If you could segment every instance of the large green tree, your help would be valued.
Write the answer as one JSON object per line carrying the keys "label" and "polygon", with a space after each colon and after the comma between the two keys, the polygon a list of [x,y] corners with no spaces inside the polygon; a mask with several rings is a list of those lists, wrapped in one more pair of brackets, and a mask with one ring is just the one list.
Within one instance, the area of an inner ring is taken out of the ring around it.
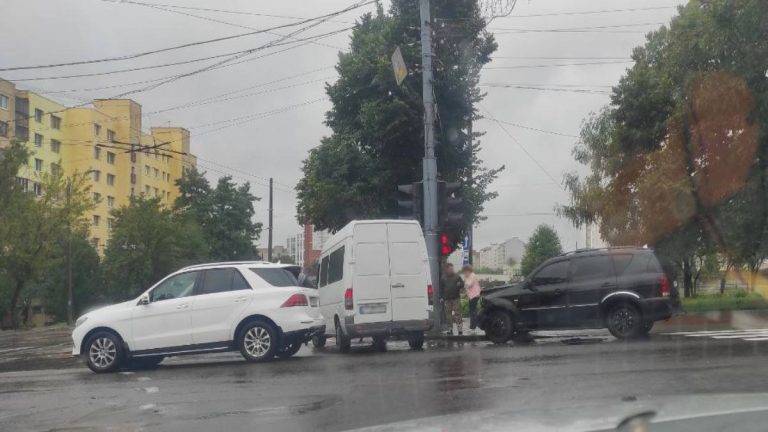
{"label": "large green tree", "polygon": [[754,275],[768,252],[766,242],[768,231],[768,138],[764,124],[768,114],[768,82],[765,71],[768,58],[768,3],[760,0],[691,0],[668,25],[648,35],[647,43],[633,51],[634,65],[613,89],[611,104],[586,122],[574,152],[575,159],[590,168],[588,176],[569,175],[566,182],[571,192],[572,204],[560,210],[576,223],[598,222],[603,237],[611,244],[653,245],[684,277],[685,292],[691,294],[697,266],[713,253],[725,256],[726,266],[744,267]]}
{"label": "large green tree", "polygon": [[542,224],[537,227],[526,245],[521,262],[521,274],[527,276],[538,266],[548,259],[556,256],[562,254],[562,248],[560,240],[553,228]]}
{"label": "large green tree", "polygon": [[[353,33],[349,52],[339,54],[337,68],[340,78],[326,89],[333,106],[326,116],[326,123],[333,131],[309,155],[303,166],[303,176],[298,185],[297,219],[302,223],[308,219],[318,228],[339,229],[351,219],[397,215],[396,185],[420,181],[424,143],[419,7],[417,0],[393,0],[387,13],[380,7],[376,13],[363,15]],[[487,169],[478,158],[480,134],[471,132],[471,124],[478,117],[475,105],[483,96],[477,87],[480,71],[497,47],[495,40],[487,31],[477,0],[432,0],[434,44],[434,90],[438,107],[437,140],[438,171],[441,179],[462,182],[465,201],[465,227],[479,219],[485,202],[496,196],[486,189],[500,169]],[[390,58],[398,46],[410,71],[402,86],[396,85]]]}
{"label": "large green tree", "polygon": [[105,277],[110,297],[117,299],[132,298],[169,273],[183,266],[208,260],[208,248],[207,241],[199,225],[192,219],[176,214],[163,206],[158,198],[133,197],[128,205],[112,211],[114,220],[112,234],[107,244],[104,257]]}
{"label": "large green tree", "polygon": [[209,256],[215,260],[240,260],[257,258],[257,253],[253,243],[260,237],[262,224],[252,220],[255,214],[253,203],[260,199],[251,193],[250,184],[236,185],[229,176],[220,178],[213,189],[203,173],[193,169],[187,171],[183,177],[176,182],[181,192],[174,205],[178,213],[195,221],[201,227],[207,243]]}

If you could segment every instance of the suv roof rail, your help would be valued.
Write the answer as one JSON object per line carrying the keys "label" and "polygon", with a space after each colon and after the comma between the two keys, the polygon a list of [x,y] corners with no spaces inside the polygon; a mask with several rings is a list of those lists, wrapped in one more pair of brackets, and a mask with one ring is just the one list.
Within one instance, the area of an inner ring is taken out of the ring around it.
{"label": "suv roof rail", "polygon": [[651,250],[645,247],[639,246],[609,246],[611,247],[595,248],[586,248],[578,249],[561,254],[560,256],[569,256],[583,253],[599,251],[622,250]]}
{"label": "suv roof rail", "polygon": [[234,261],[216,262],[204,263],[187,266],[183,268],[184,270],[197,268],[204,267],[222,265],[235,265],[258,264],[274,264],[266,261],[248,260],[250,261]]}

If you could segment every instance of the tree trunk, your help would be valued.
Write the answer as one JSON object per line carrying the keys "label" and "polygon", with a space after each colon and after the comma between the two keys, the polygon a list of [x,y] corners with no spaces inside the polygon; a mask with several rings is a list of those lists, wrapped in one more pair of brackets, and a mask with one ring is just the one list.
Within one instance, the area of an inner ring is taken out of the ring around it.
{"label": "tree trunk", "polygon": [[11,298],[10,307],[11,321],[11,325],[13,329],[18,329],[19,325],[18,315],[16,309],[18,305],[20,294],[23,288],[24,282],[21,280],[14,280],[13,291]]}
{"label": "tree trunk", "polygon": [[689,260],[685,259],[683,262],[683,274],[684,296],[686,298],[692,297],[692,291],[693,285],[691,265]]}

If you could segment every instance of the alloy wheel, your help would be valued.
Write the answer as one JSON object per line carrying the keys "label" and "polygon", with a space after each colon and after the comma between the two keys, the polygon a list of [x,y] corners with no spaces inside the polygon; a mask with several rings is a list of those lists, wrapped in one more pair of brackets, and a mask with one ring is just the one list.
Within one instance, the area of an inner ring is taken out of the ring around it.
{"label": "alloy wheel", "polygon": [[255,358],[259,358],[264,356],[269,351],[272,344],[272,339],[268,331],[264,327],[256,326],[249,329],[245,335],[244,340],[244,347],[249,354]]}
{"label": "alloy wheel", "polygon": [[98,337],[91,345],[89,351],[89,357],[92,363],[99,368],[106,369],[112,365],[117,357],[117,348],[114,342],[110,339],[106,337]]}

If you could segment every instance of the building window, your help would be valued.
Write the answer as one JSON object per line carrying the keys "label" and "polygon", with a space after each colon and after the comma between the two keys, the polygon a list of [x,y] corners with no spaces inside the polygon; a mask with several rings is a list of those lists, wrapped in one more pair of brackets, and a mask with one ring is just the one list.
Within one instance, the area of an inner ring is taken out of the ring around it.
{"label": "building window", "polygon": [[99,182],[100,180],[100,176],[101,172],[98,170],[94,170],[92,171],[93,181],[95,182]]}
{"label": "building window", "polygon": [[110,231],[113,227],[115,219],[113,218],[108,218],[107,222],[107,226]]}
{"label": "building window", "polygon": [[101,125],[94,123],[94,133],[97,137],[98,136],[101,134]]}
{"label": "building window", "polygon": [[61,142],[57,140],[51,139],[51,143],[50,141],[51,147],[51,151],[55,153],[60,153]]}
{"label": "building window", "polygon": [[34,145],[39,148],[40,147],[42,147],[44,138],[41,134],[35,133],[34,136]]}
{"label": "building window", "polygon": [[94,159],[98,160],[100,159],[101,149],[98,145],[96,146],[94,146],[93,155],[94,155]]}
{"label": "building window", "polygon": [[0,137],[8,137],[8,123],[3,121],[0,121]]}
{"label": "building window", "polygon": [[145,165],[145,175],[149,176],[150,174],[150,167],[147,165]]}
{"label": "building window", "polygon": [[9,100],[8,96],[4,95],[5,94],[0,94],[0,109],[8,110],[9,104]]}
{"label": "building window", "polygon": [[115,180],[115,175],[111,174],[107,174],[107,184],[110,186],[114,186]]}
{"label": "building window", "polygon": [[111,142],[114,142],[115,140],[115,132],[111,130],[108,129],[107,132],[107,140]]}
{"label": "building window", "polygon": [[115,153],[109,152],[107,152],[107,163],[114,165],[116,156]]}
{"label": "building window", "polygon": [[114,208],[115,202],[115,198],[112,196],[107,196],[107,204],[109,208]]}
{"label": "building window", "polygon": [[57,116],[51,115],[51,128],[58,130],[61,128],[61,118]]}
{"label": "building window", "polygon": [[96,204],[97,203],[101,201],[101,197],[100,193],[96,192],[94,192],[93,195],[93,200]]}
{"label": "building window", "polygon": [[154,168],[154,176],[155,178],[159,178],[159,170],[156,168]]}
{"label": "building window", "polygon": [[150,192],[150,187],[147,185],[145,185],[145,195],[149,196]]}
{"label": "building window", "polygon": [[98,215],[93,215],[93,225],[95,226],[99,226],[100,224],[100,216]]}
{"label": "building window", "polygon": [[35,171],[40,172],[42,171],[43,167],[43,160],[35,158],[37,159],[33,160],[35,161]]}
{"label": "building window", "polygon": [[35,120],[37,123],[41,123],[44,113],[42,110],[36,108],[34,111],[34,116]]}
{"label": "building window", "polygon": [[35,194],[35,195],[40,196],[42,195],[42,184],[38,182],[34,182],[33,185],[33,190]]}
{"label": "building window", "polygon": [[51,174],[54,176],[58,176],[61,174],[60,169],[61,169],[59,165],[56,163],[52,163],[50,164]]}

